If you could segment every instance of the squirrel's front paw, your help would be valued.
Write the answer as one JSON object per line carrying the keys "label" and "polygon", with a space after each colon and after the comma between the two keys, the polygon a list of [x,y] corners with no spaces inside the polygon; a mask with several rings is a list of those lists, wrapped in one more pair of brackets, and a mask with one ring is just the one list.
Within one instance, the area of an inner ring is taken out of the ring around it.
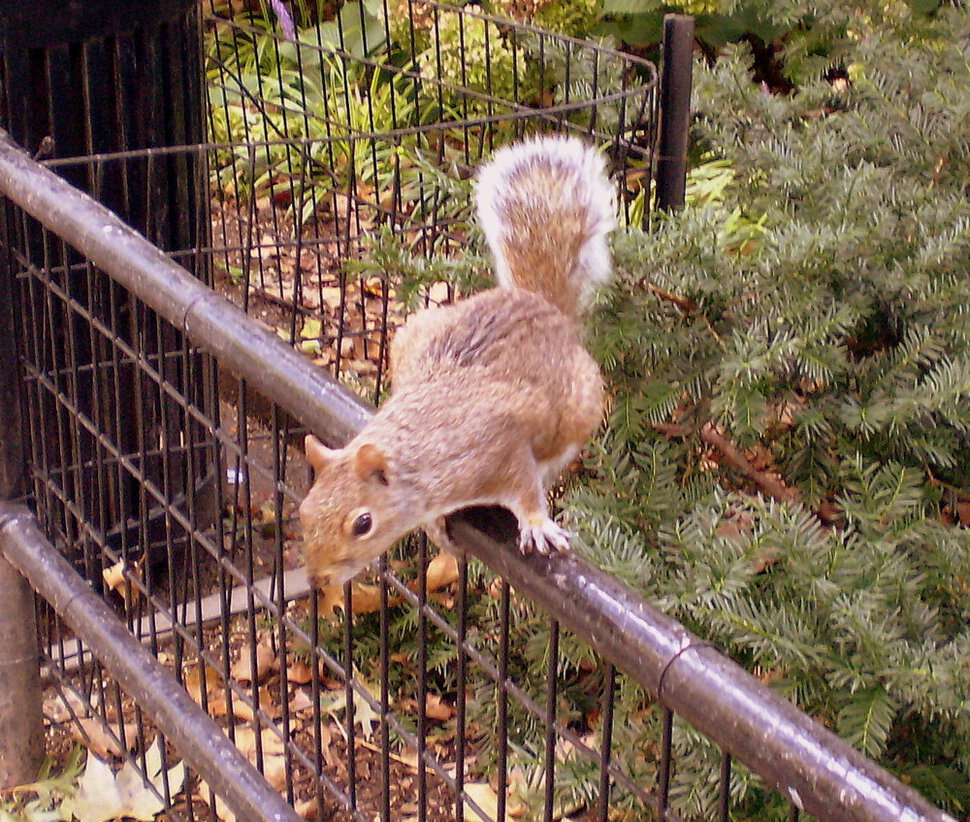
{"label": "squirrel's front paw", "polygon": [[527,555],[531,553],[533,549],[542,555],[547,555],[555,551],[568,552],[571,535],[548,517],[541,517],[520,529],[519,547],[523,554]]}

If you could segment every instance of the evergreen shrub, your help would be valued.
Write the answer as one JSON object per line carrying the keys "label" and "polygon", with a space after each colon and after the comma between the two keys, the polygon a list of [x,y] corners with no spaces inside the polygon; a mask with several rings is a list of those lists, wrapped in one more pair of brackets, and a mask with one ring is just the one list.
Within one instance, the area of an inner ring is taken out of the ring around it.
{"label": "evergreen shrub", "polygon": [[[775,94],[762,82],[764,51],[748,37],[695,66],[695,152],[686,210],[656,218],[651,230],[625,229],[613,239],[618,281],[590,324],[589,342],[612,387],[610,419],[560,501],[580,551],[722,649],[764,681],[940,805],[970,819],[970,404],[970,22],[966,7],[877,0],[766,0],[754,16],[779,36],[768,45],[794,86],[789,94]],[[486,251],[475,227],[469,226],[467,255],[427,261],[390,231],[374,236],[371,263],[349,273],[386,275],[411,299],[429,282],[447,278],[465,292],[481,286]],[[660,711],[635,685],[619,679],[612,753],[631,777],[647,788],[655,780]],[[597,703],[606,670],[592,651],[565,634],[560,644],[560,716],[594,749],[598,747]],[[679,723],[675,728],[674,808],[686,819],[713,818],[721,754],[699,735]],[[514,596],[509,674],[528,692],[543,693],[549,619],[528,602]],[[511,762],[542,801],[543,728],[514,702],[510,704]],[[579,809],[599,791],[597,769],[563,747],[557,767],[557,796],[563,812]],[[742,767],[732,771],[733,819],[786,819],[787,807]],[[473,683],[469,731],[487,769],[496,709],[495,685],[483,676]],[[499,604],[484,593],[469,600],[472,634],[491,637]],[[453,652],[432,644],[434,688],[446,696],[455,683]],[[469,182],[444,174],[439,181],[457,215],[470,214]],[[418,653],[408,611],[390,627],[396,648],[413,660]],[[361,650],[378,640],[374,624],[356,620]],[[484,591],[490,583],[473,565],[472,589]],[[753,9],[721,3],[722,15]],[[647,0],[630,0],[629,9],[645,11]]]}
{"label": "evergreen shrub", "polygon": [[[805,82],[789,95],[772,94],[751,79],[752,55],[747,45],[731,46],[713,63],[695,69],[695,137],[708,162],[695,174],[690,205],[647,231],[627,230],[615,239],[618,284],[591,326],[591,344],[613,388],[609,425],[585,464],[585,478],[567,492],[563,504],[592,561],[616,574],[833,730],[952,813],[970,813],[970,422],[970,21],[964,8],[947,7],[909,27],[877,22],[861,25],[828,78]],[[677,728],[676,809],[689,818],[711,818],[715,806],[719,754],[688,728]],[[740,768],[731,780],[740,818],[784,818],[784,807]]]}
{"label": "evergreen shrub", "polygon": [[[970,302],[966,287],[970,242],[970,20],[964,8],[948,5],[929,15],[875,0],[872,13],[829,0],[814,13],[847,22],[817,71],[789,94],[775,94],[756,78],[750,44],[727,45],[719,59],[695,65],[695,161],[687,209],[658,217],[649,231],[627,228],[613,238],[618,281],[589,324],[589,342],[612,387],[610,419],[560,501],[567,523],[581,535],[576,548],[730,655],[760,679],[937,803],[963,819],[970,818],[970,377]],[[661,712],[644,693],[621,677],[613,729],[614,755],[638,785],[654,784]],[[673,807],[686,820],[714,817],[721,753],[689,727],[676,724]],[[589,649],[566,634],[560,643],[560,716],[594,749],[598,747],[597,704],[606,670]],[[513,598],[510,674],[527,692],[543,693],[549,620],[526,601]],[[482,274],[484,249],[476,228],[469,226],[469,255],[438,263],[423,262],[391,236],[382,237],[380,258],[417,284],[446,274],[463,292]],[[542,801],[543,732],[534,719],[513,704],[510,708],[511,765],[523,771],[524,799]],[[733,819],[787,819],[786,802],[738,764],[732,770]],[[572,750],[557,750],[557,799],[563,814],[581,808],[598,793],[598,771]],[[495,686],[483,677],[474,685],[469,714],[485,768],[495,725]],[[494,599],[473,596],[469,620],[485,635],[496,616]],[[451,196],[468,205],[467,183],[455,181]],[[443,689],[450,680],[449,663],[441,666]]]}

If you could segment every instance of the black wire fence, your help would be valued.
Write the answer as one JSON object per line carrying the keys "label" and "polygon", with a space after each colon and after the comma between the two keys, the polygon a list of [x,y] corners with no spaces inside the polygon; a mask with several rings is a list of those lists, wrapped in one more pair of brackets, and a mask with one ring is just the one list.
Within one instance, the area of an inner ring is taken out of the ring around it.
{"label": "black wire fence", "polygon": [[[0,228],[1,281],[9,293],[14,345],[0,348],[11,406],[0,419],[21,446],[3,451],[6,503],[0,505],[0,550],[36,591],[36,631],[50,721],[73,726],[89,745],[137,768],[173,819],[731,819],[740,767],[750,768],[781,795],[793,819],[803,811],[827,820],[945,820],[946,816],[607,575],[573,556],[522,556],[503,511],[473,511],[454,517],[449,530],[472,558],[456,563],[416,536],[335,597],[307,590],[295,510],[311,480],[300,447],[307,431],[340,445],[364,424],[383,391],[388,338],[410,307],[448,300],[475,283],[449,279],[456,256],[476,253],[465,182],[492,148],[529,132],[571,132],[605,147],[628,220],[646,221],[654,171],[656,95],[653,66],[601,47],[459,9],[408,0],[402,3],[345,3],[335,20],[304,28],[297,44],[269,30],[261,15],[205,14],[208,142],[175,146],[164,133],[124,124],[80,155],[34,160],[5,135],[0,142],[0,190],[7,199]],[[701,804],[677,803],[683,783],[671,739],[682,720],[692,724],[722,751],[718,779],[692,788]],[[642,702],[644,726],[658,729],[635,768],[615,753],[644,730],[613,721],[623,697]],[[523,619],[543,624],[539,670],[514,637]],[[43,153],[42,128],[29,118],[17,141]],[[162,81],[161,101],[193,98],[191,70],[177,95]],[[564,647],[589,646],[588,665],[569,665]],[[587,703],[582,713],[563,694],[578,683]],[[101,56],[145,47],[116,40]]]}

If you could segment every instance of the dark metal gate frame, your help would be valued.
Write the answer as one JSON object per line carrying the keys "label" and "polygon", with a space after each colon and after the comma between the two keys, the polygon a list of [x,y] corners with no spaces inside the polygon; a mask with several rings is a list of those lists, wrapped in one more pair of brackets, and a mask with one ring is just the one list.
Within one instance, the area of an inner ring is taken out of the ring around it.
{"label": "dark metal gate frame", "polygon": [[[648,605],[616,580],[575,556],[523,557],[515,547],[514,525],[496,511],[470,511],[453,518],[449,528],[459,543],[593,647],[607,660],[655,695],[665,706],[668,727],[674,711],[724,749],[726,768],[732,755],[756,772],[797,807],[823,820],[947,820],[951,818],[770,690],[680,624]],[[348,391],[188,273],[99,204],[26,156],[5,134],[0,139],[0,191],[204,348],[230,369],[332,444],[345,443],[366,421],[372,411]],[[211,721],[195,724],[199,709],[185,704],[194,721],[178,723],[177,709],[151,694],[168,675],[149,654],[110,653],[104,641],[123,641],[109,625],[77,620],[78,635],[105,654],[102,660],[168,732],[184,735],[186,757],[206,780],[225,788],[229,805],[249,818],[257,806],[269,818],[293,818],[293,813],[244,760],[232,759],[243,779],[225,781],[227,747],[212,735]],[[65,577],[62,588],[51,587],[57,551],[35,530],[29,518],[6,507],[0,519],[0,544],[7,559],[64,615],[84,599]],[[662,819],[666,808],[665,782],[662,777],[657,806]]]}

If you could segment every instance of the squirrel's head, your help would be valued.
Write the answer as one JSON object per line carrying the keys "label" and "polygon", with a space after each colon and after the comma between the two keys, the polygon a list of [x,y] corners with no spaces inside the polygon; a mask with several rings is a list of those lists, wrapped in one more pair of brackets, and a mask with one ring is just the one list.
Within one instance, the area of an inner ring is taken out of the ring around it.
{"label": "squirrel's head", "polygon": [[328,449],[315,436],[307,435],[305,442],[306,456],[315,473],[314,484],[300,506],[307,572],[311,584],[318,588],[343,584],[388,550],[402,534],[389,515],[393,508],[389,487],[392,479],[385,454],[377,445],[352,443],[342,449]]}

